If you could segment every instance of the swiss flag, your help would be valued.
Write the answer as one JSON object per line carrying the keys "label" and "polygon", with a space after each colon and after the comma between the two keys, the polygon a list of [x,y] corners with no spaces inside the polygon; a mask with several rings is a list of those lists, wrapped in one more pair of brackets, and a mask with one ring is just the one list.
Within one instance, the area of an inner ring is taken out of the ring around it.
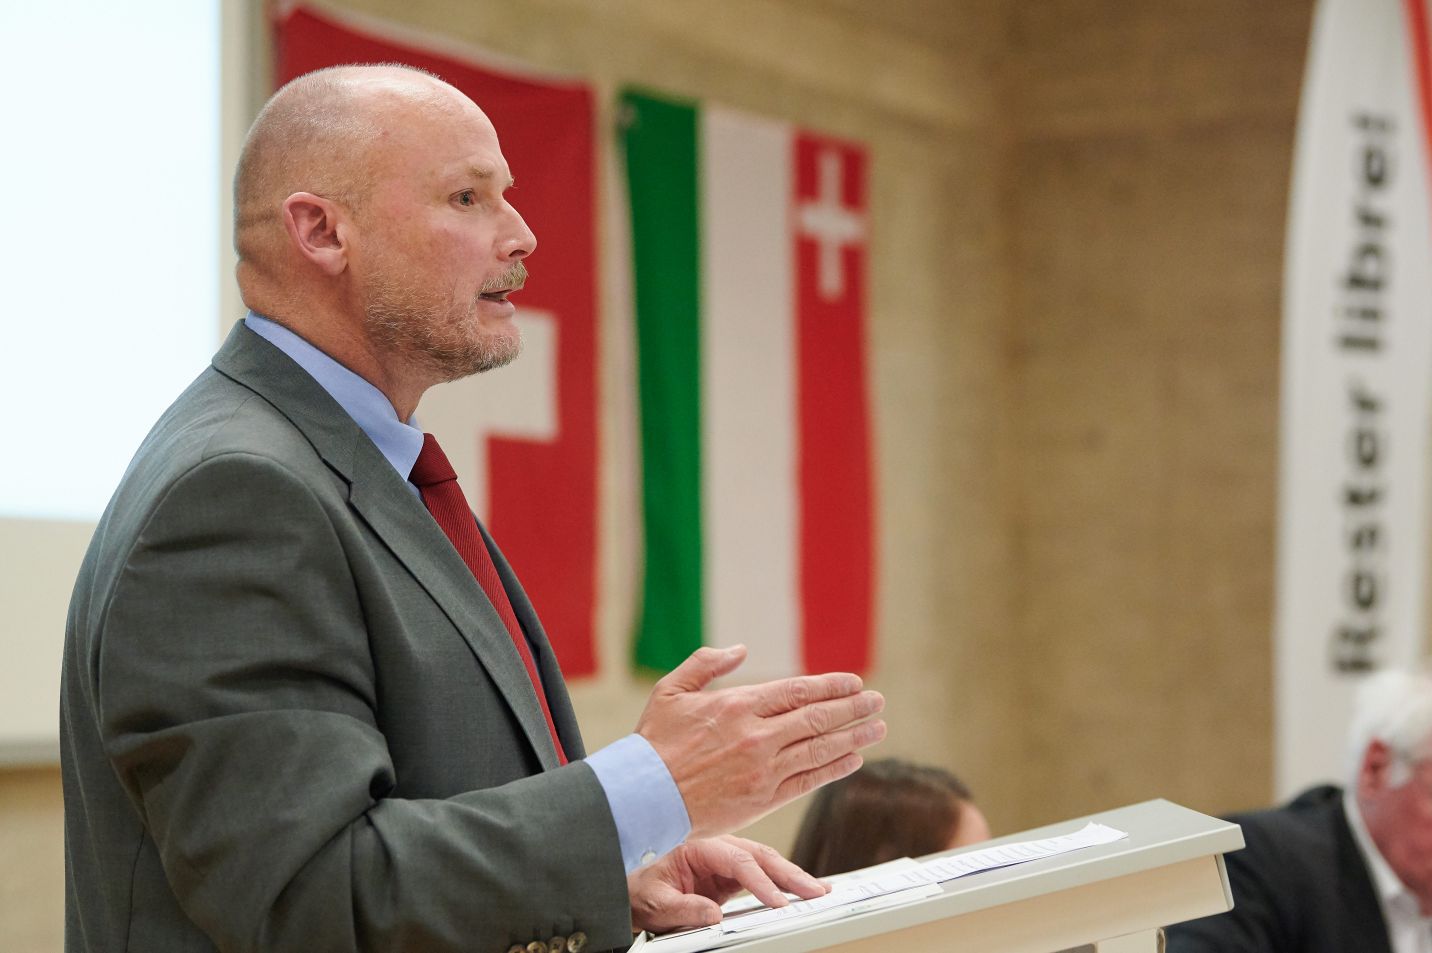
{"label": "swiss flag", "polygon": [[299,6],[290,9],[275,20],[275,85],[324,66],[395,61],[429,70],[468,95],[491,117],[518,187],[511,197],[540,242],[528,263],[531,279],[515,301],[526,344],[523,356],[510,367],[429,391],[418,412],[423,426],[441,438],[469,500],[495,536],[539,612],[566,676],[592,675],[596,667],[593,631],[596,583],[596,482],[595,177],[592,93],[582,83],[536,81],[394,41]]}

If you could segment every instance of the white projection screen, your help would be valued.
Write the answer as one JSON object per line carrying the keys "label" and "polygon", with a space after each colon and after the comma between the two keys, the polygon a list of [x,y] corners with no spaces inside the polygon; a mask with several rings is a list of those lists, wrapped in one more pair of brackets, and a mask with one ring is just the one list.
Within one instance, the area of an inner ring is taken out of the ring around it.
{"label": "white projection screen", "polygon": [[[46,3],[0,3],[0,35],[8,40],[0,71],[7,107],[7,147],[0,152],[7,207],[0,242],[5,298],[3,343],[0,347],[0,398],[9,411],[0,473],[0,762],[49,761],[57,755],[59,670],[70,589],[94,525],[135,450],[156,417],[209,362],[234,296],[227,289],[227,169],[235,135],[228,126],[248,120],[226,81],[220,64],[245,49],[241,0],[58,0]],[[246,55],[232,68],[248,73]]]}

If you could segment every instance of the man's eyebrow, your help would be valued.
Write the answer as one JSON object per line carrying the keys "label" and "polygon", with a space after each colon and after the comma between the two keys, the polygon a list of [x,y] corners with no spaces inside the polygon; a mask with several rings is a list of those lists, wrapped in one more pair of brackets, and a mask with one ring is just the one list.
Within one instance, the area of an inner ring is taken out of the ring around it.
{"label": "man's eyebrow", "polygon": [[[489,167],[473,165],[469,169],[470,174],[474,177],[480,180],[488,180],[494,178],[494,171]],[[511,188],[515,186],[515,178],[509,175],[506,184],[503,188]]]}

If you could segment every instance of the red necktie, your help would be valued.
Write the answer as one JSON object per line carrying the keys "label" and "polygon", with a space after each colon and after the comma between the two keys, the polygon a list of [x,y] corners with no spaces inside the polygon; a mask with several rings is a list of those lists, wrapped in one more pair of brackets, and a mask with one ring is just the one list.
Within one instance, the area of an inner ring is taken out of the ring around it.
{"label": "red necktie", "polygon": [[435,438],[425,433],[423,447],[409,477],[418,488],[423,502],[468,567],[499,614],[526,669],[547,724],[561,764],[567,763],[531,651],[473,515],[457,482],[457,476]]}

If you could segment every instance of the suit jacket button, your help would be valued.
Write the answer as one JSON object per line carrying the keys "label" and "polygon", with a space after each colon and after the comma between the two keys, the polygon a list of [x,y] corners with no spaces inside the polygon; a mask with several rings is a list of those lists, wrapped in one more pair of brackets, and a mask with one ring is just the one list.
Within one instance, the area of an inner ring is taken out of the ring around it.
{"label": "suit jacket button", "polygon": [[567,953],[583,953],[587,945],[587,938],[584,932],[578,931],[573,931],[568,938],[566,946]]}
{"label": "suit jacket button", "polygon": [[539,940],[534,940],[526,946],[526,953],[549,953],[547,944]]}
{"label": "suit jacket button", "polygon": [[507,950],[507,953],[526,953],[526,947],[520,944],[515,944]]}
{"label": "suit jacket button", "polygon": [[566,953],[566,948],[567,938],[560,935],[555,935],[546,942],[550,953]]}

